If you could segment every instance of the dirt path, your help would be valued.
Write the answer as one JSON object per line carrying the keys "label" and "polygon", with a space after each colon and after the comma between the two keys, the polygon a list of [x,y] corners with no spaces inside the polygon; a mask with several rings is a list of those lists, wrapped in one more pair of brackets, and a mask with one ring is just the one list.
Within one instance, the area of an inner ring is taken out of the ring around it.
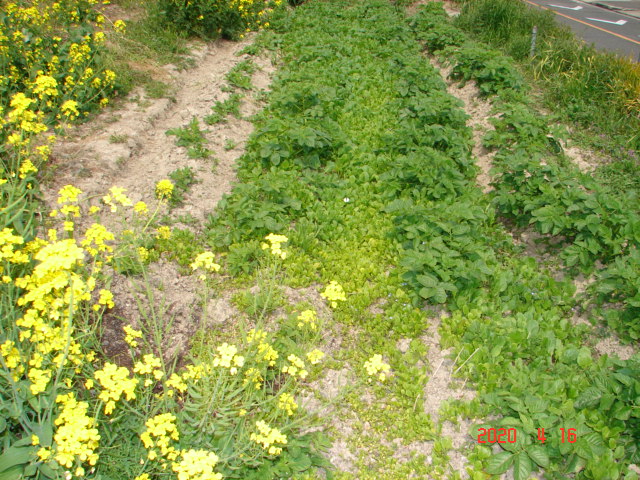
{"label": "dirt path", "polygon": [[[226,123],[208,126],[202,121],[216,100],[224,100],[229,94],[222,91],[226,73],[246,56],[235,55],[252,41],[248,39],[239,43],[222,40],[195,49],[192,53],[197,67],[177,73],[170,65],[166,67],[172,78],[171,83],[175,93],[174,98],[148,99],[140,89],[130,94],[119,110],[106,111],[90,122],[78,128],[64,141],[57,146],[54,153],[57,169],[55,179],[46,191],[47,198],[51,200],[62,185],[72,183],[88,195],[102,195],[112,186],[125,187],[134,203],[140,200],[153,204],[154,184],[178,168],[191,167],[200,182],[192,187],[183,207],[174,211],[175,217],[188,213],[200,221],[213,209],[224,193],[229,192],[235,177],[233,167],[235,160],[241,153],[253,125],[247,120],[230,117]],[[185,148],[175,146],[175,137],[166,135],[166,130],[186,126],[194,117],[198,119],[208,141],[207,148],[213,151],[211,158],[218,162],[188,158]],[[253,83],[258,89],[267,87],[273,67],[266,58],[256,60],[260,69],[254,76]],[[249,92],[245,97],[241,113],[246,117],[255,113],[260,108]],[[227,143],[236,145],[231,150],[223,148]]]}

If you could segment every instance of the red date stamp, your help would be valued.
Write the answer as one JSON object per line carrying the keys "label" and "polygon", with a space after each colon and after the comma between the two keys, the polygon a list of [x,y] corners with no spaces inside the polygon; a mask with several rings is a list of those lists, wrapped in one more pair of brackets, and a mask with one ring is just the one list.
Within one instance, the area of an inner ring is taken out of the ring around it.
{"label": "red date stamp", "polygon": [[[508,443],[516,443],[517,439],[517,428],[478,428],[478,429],[477,441],[481,444]],[[561,443],[575,443],[577,440],[576,428],[559,428],[560,439]],[[545,428],[538,428],[537,436],[537,440],[542,443],[546,443]]]}

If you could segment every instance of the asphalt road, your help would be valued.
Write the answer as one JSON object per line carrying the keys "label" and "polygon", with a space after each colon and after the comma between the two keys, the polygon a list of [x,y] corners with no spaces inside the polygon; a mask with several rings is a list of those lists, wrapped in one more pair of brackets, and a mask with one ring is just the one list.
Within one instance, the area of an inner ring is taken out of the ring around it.
{"label": "asphalt road", "polygon": [[575,34],[584,39],[589,44],[593,43],[597,48],[608,50],[637,61],[640,59],[640,19],[594,5],[576,0],[524,0],[525,2],[538,7],[554,11],[559,22],[567,25],[573,30]]}

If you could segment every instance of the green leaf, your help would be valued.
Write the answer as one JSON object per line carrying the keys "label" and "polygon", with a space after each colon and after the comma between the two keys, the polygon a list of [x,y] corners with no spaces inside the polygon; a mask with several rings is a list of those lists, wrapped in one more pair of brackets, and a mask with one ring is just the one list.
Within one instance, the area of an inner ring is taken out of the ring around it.
{"label": "green leaf", "polygon": [[0,480],[17,480],[23,477],[24,467],[20,465],[20,466],[17,465],[11,468],[4,471],[0,472]]}
{"label": "green leaf", "polygon": [[13,446],[4,450],[3,454],[0,457],[0,473],[10,469],[11,469],[15,466],[28,463],[33,458],[35,458],[35,454],[34,447],[31,446],[27,447],[17,447]]}
{"label": "green leaf", "polygon": [[514,461],[514,455],[509,452],[503,451],[491,457],[488,462],[486,469],[485,468],[486,473],[494,475],[499,475],[504,473],[510,468]]}
{"label": "green leaf", "polygon": [[532,464],[530,458],[526,452],[521,452],[515,456],[514,469],[514,480],[526,480],[532,471]]}
{"label": "green leaf", "polygon": [[541,445],[530,445],[526,450],[528,457],[541,467],[546,468],[549,466],[549,457],[545,447]]}
{"label": "green leaf", "polygon": [[593,360],[592,359],[591,353],[589,349],[585,347],[582,347],[579,352],[578,355],[577,361],[578,365],[582,368],[586,368],[590,366],[591,365]]}

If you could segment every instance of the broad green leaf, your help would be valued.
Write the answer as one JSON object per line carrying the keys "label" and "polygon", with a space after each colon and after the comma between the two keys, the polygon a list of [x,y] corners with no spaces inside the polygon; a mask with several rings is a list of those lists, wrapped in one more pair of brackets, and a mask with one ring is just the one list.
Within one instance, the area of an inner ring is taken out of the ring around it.
{"label": "broad green leaf", "polygon": [[17,480],[23,478],[24,468],[22,465],[17,465],[1,472],[0,473],[0,480]]}
{"label": "broad green leaf", "polygon": [[590,350],[586,347],[582,347],[578,353],[577,362],[580,367],[585,368],[589,367],[592,363],[593,362]]}
{"label": "broad green leaf", "polygon": [[521,452],[515,456],[514,465],[514,480],[527,480],[529,475],[532,471],[532,464],[530,459],[526,452]]}
{"label": "broad green leaf", "polygon": [[549,457],[547,453],[546,447],[539,445],[531,445],[526,449],[527,454],[528,454],[530,459],[534,461],[535,463],[541,467],[546,468],[549,466]]}
{"label": "broad green leaf", "polygon": [[27,447],[18,447],[12,446],[4,450],[4,451],[0,457],[0,472],[10,469],[17,465],[22,465],[28,463],[33,458],[35,458],[35,454],[34,447],[31,446]]}
{"label": "broad green leaf", "polygon": [[489,474],[495,475],[499,475],[504,473],[510,468],[514,461],[514,456],[512,453],[504,451],[497,454],[491,457],[488,462],[485,471]]}

